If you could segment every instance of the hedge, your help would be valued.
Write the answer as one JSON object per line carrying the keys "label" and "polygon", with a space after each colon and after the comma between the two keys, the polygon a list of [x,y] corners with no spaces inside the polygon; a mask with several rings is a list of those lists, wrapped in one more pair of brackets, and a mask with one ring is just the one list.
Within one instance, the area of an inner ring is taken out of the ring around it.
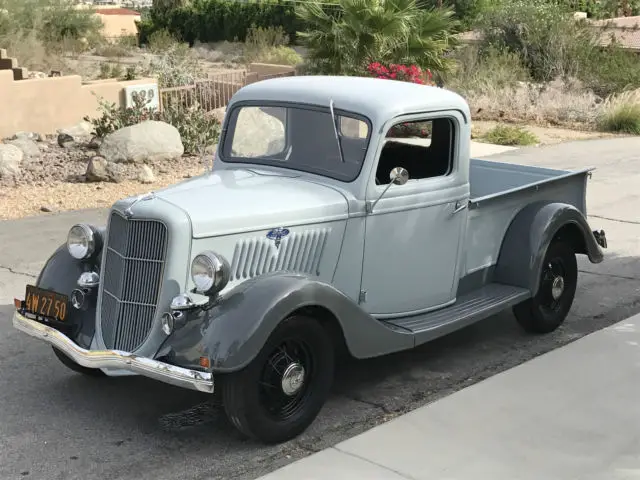
{"label": "hedge", "polygon": [[[137,23],[138,27],[140,44],[146,44],[149,35],[158,30],[165,29],[178,38],[192,45],[197,40],[204,43],[223,41],[244,41],[250,27],[282,27],[292,43],[296,41],[296,32],[305,29],[302,23],[295,15],[295,3],[289,0],[278,0],[266,2],[256,1],[241,2],[232,0],[199,0],[187,6],[166,10],[152,8],[147,18]],[[329,13],[338,13],[338,5],[325,5],[325,10]]]}

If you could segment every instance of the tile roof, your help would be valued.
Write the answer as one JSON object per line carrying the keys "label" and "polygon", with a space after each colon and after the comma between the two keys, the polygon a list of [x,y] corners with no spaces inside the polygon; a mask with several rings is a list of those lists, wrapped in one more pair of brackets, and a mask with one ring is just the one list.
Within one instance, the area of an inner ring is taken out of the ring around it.
{"label": "tile roof", "polygon": [[124,15],[141,16],[140,12],[135,11],[130,9],[122,8],[98,8],[100,9],[95,9],[95,13],[103,15]]}
{"label": "tile roof", "polygon": [[607,45],[611,43],[612,39],[620,43],[623,48],[640,51],[640,16],[632,16],[630,17],[621,17],[594,21],[590,22],[593,26],[602,29],[600,44]]}

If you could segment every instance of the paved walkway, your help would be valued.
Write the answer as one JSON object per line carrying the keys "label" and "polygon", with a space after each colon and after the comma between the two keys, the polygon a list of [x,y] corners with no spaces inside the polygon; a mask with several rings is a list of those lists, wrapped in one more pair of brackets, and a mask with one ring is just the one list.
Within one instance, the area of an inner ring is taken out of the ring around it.
{"label": "paved walkway", "polygon": [[422,480],[620,480],[640,479],[640,314],[483,381],[318,453],[300,460],[263,477],[258,480],[399,480],[403,479]]}

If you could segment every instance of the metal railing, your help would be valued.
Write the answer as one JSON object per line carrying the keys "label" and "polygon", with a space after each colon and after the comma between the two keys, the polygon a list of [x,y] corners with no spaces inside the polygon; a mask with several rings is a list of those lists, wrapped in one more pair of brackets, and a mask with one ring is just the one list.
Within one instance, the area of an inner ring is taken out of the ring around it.
{"label": "metal railing", "polygon": [[261,75],[256,72],[248,72],[244,70],[219,73],[210,75],[209,78],[196,80],[193,84],[160,89],[160,108],[164,109],[176,104],[189,108],[197,106],[207,112],[226,107],[230,99],[238,90],[244,86],[264,79],[295,75],[295,70],[267,75]]}

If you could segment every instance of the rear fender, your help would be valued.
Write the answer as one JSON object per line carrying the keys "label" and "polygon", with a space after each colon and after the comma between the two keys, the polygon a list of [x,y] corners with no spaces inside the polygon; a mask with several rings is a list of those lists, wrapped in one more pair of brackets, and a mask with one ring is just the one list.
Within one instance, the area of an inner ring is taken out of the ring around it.
{"label": "rear fender", "polygon": [[495,281],[528,289],[536,296],[544,256],[551,241],[555,239],[564,239],[570,243],[576,253],[586,255],[592,263],[600,263],[603,259],[603,253],[584,215],[574,206],[563,203],[552,203],[537,202],[528,205],[519,212],[509,226],[503,240],[494,275]]}
{"label": "rear fender", "polygon": [[189,314],[185,325],[177,330],[168,338],[159,353],[175,365],[197,367],[201,356],[209,357],[212,371],[222,373],[240,370],[253,360],[278,324],[293,313],[301,312],[314,316],[328,328],[337,327],[351,355],[357,358],[366,358],[414,347],[414,338],[408,332],[393,330],[364,312],[355,302],[330,285],[302,275],[277,272],[248,280],[235,287],[211,309]]}

